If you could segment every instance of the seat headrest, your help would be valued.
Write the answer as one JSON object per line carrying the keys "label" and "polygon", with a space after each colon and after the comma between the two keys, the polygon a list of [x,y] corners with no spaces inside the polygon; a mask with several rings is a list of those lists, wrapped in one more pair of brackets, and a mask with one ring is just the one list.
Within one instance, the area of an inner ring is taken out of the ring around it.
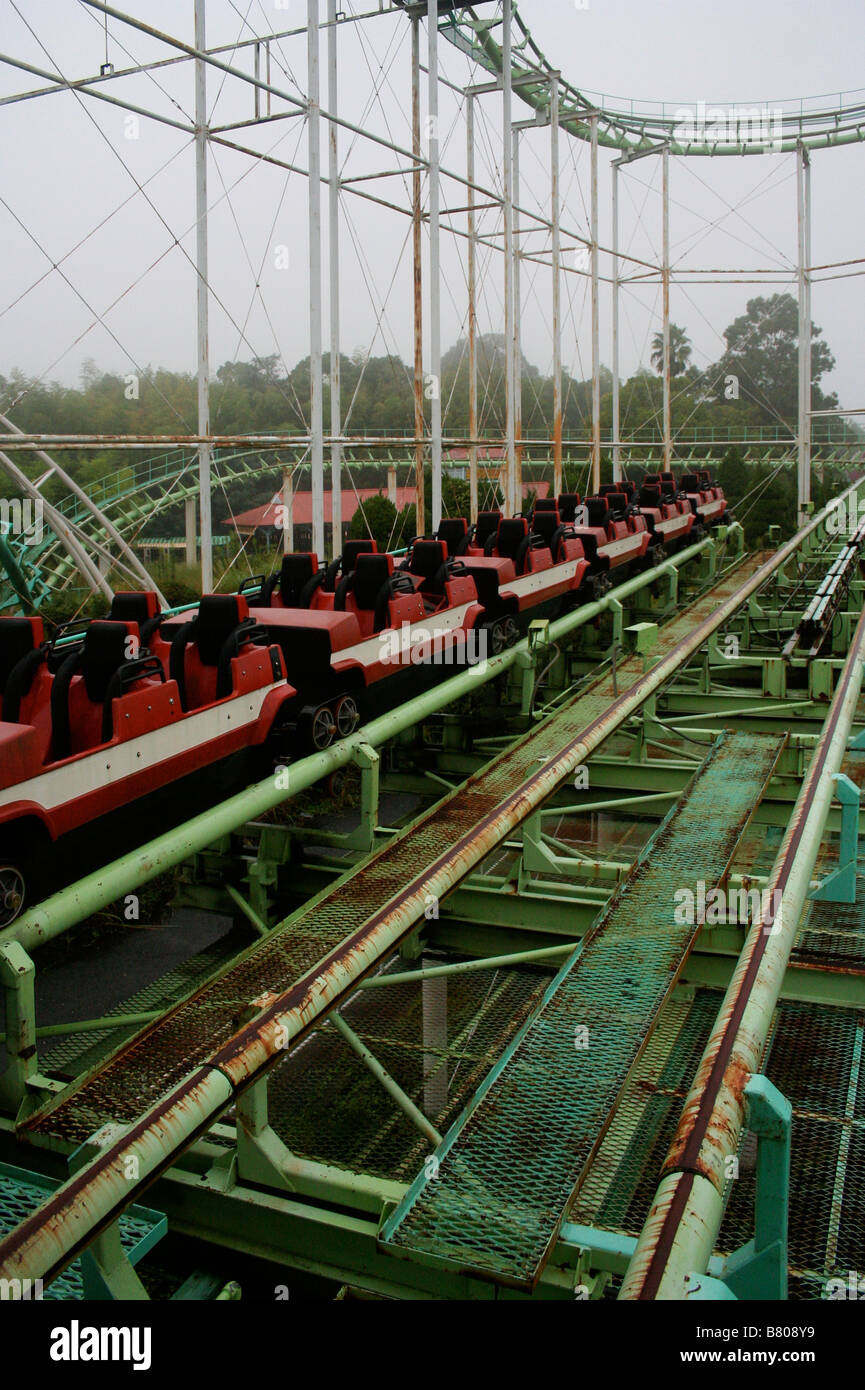
{"label": "seat headrest", "polygon": [[605,498],[607,505],[611,512],[616,513],[622,513],[627,509],[628,501],[627,497],[624,493],[616,491],[611,491]]}
{"label": "seat headrest", "polygon": [[560,525],[558,507],[534,512],[532,520],[532,531],[549,541]]}
{"label": "seat headrest", "polygon": [[476,526],[476,542],[482,545],[489,536],[497,531],[502,514],[497,510],[479,511]]}
{"label": "seat headrest", "polygon": [[552,497],[540,498],[536,499],[534,510],[535,512],[542,511],[558,510],[558,504],[556,498]]}
{"label": "seat headrest", "polygon": [[94,620],[87,628],[82,646],[79,669],[84,681],[88,697],[93,703],[101,703],[105,700],[110,680],[120,666],[138,656],[140,641],[139,625],[135,622],[106,620]]}
{"label": "seat headrest", "polygon": [[318,571],[318,556],[312,552],[287,553],[283,558],[280,571],[279,588],[283,601],[289,606],[294,606],[298,603],[302,589]]}
{"label": "seat headrest", "polygon": [[245,597],[238,595],[219,595],[209,594],[202,597],[200,601],[194,636],[202,664],[210,666],[217,665],[222,648],[227,638],[241,622],[249,617],[248,605]]}
{"label": "seat headrest", "polygon": [[466,518],[442,518],[436,534],[437,539],[445,543],[449,555],[453,555],[455,551],[465,538],[468,528]]}
{"label": "seat headrest", "polygon": [[374,539],[365,538],[345,541],[342,554],[342,571],[345,576],[354,570],[358,556],[362,554],[377,553],[377,543]]}
{"label": "seat headrest", "polygon": [[609,512],[607,499],[602,497],[589,497],[584,500],[588,515],[588,526],[593,527],[605,527],[609,519]]}
{"label": "seat headrest", "polygon": [[661,501],[661,490],[659,485],[655,484],[645,484],[640,488],[639,501],[640,507],[659,508]]}
{"label": "seat headrest", "polygon": [[364,609],[374,609],[379,594],[383,586],[393,574],[394,564],[393,557],[389,554],[367,553],[358,554],[354,572],[352,589],[357,607]]}
{"label": "seat headrest", "polygon": [[157,616],[160,610],[158,596],[154,591],[119,591],[114,594],[108,616],[108,620],[134,622],[141,626],[149,619]]}
{"label": "seat headrest", "polygon": [[443,539],[416,541],[412,548],[409,564],[409,570],[412,574],[421,576],[425,579],[432,579],[448,558],[447,547]]}
{"label": "seat headrest", "polygon": [[694,493],[701,490],[698,476],[694,473],[681,475],[680,483],[680,487],[682,491]]}
{"label": "seat headrest", "polygon": [[499,555],[514,559],[528,532],[528,521],[523,517],[501,519],[498,528],[496,545]]}
{"label": "seat headrest", "polygon": [[581,501],[579,493],[562,493],[558,499],[558,508],[560,517],[563,522],[573,523],[575,520],[576,510]]}
{"label": "seat headrest", "polygon": [[43,620],[38,617],[19,617],[0,617],[0,693],[5,689],[10,673],[20,660],[38,647],[44,640]]}

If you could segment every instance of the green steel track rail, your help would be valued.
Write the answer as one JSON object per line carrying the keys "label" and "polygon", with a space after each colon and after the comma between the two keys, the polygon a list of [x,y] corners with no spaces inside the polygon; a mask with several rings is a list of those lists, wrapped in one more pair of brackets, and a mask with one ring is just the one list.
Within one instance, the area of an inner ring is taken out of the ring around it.
{"label": "green steel track rail", "polygon": [[[750,139],[731,138],[707,140],[677,138],[677,130],[681,130],[686,103],[636,102],[607,97],[573,86],[544,55],[514,5],[513,18],[512,64],[515,93],[537,112],[548,108],[551,77],[559,76],[560,125],[576,138],[588,141],[591,137],[590,117],[598,115],[598,143],[628,154],[667,144],[672,154],[691,156],[764,154],[766,146]],[[772,102],[771,110],[781,112],[778,126],[772,125],[772,151],[792,152],[802,145],[812,150],[860,142],[865,138],[865,89],[830,96]],[[493,33],[501,24],[501,17],[480,18],[470,6],[440,16],[439,31],[474,62],[499,78],[502,72],[502,50]],[[732,110],[767,110],[771,104],[764,100],[759,103],[737,103]],[[719,114],[713,119],[726,125],[731,103],[717,103]],[[711,126],[713,103],[707,103],[707,126]]]}

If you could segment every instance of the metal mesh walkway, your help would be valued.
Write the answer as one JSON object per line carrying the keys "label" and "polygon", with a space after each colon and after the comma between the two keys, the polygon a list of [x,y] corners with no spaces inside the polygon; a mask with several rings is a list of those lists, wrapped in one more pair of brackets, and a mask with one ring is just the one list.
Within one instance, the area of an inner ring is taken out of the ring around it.
{"label": "metal mesh walkway", "polygon": [[533,1287],[541,1273],[571,1197],[610,1120],[627,1077],[646,1042],[698,931],[698,921],[675,922],[678,886],[696,893],[699,880],[711,889],[723,879],[744,828],[760,800],[785,740],[777,735],[722,734],[686,792],[657,831],[583,943],[551,983],[540,1006],[438,1151],[439,1169],[419,1177],[382,1231],[383,1247],[484,1275],[516,1287]]}
{"label": "metal mesh walkway", "polygon": [[[617,720],[609,718],[611,704],[642,677],[642,660],[633,656],[619,665],[615,681],[607,673],[449,795],[368,860],[259,942],[206,984],[122,1046],[115,1054],[31,1118],[23,1129],[77,1146],[109,1121],[130,1123],[196,1067],[206,1061],[238,1031],[240,1011],[265,992],[282,993],[322,974],[323,964],[342,948],[349,955],[357,933],[417,892],[422,896],[433,870],[452,865],[460,877],[469,874],[488,851],[477,848],[478,829],[508,805],[524,806],[517,817],[530,813],[523,796],[533,779],[547,773],[546,764],[583,736],[593,722],[608,717],[603,736],[614,733]],[[654,655],[669,653],[699,624],[740,588],[761,561],[752,556],[661,629]]]}

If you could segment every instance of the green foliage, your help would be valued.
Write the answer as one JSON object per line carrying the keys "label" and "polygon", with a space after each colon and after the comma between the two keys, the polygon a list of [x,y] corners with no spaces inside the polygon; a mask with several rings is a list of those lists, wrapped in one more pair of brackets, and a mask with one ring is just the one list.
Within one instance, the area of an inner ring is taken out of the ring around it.
{"label": "green foliage", "polygon": [[[725,330],[726,352],[708,374],[715,382],[713,399],[720,404],[725,404],[725,379],[733,375],[738,381],[743,416],[751,423],[792,423],[797,419],[798,401],[797,353],[798,345],[798,307],[796,299],[790,294],[776,294],[747,301],[746,310]],[[824,395],[819,386],[822,376],[834,368],[835,360],[818,327],[812,324],[811,366],[812,370],[811,404],[813,409],[832,408],[838,404],[837,395]]]}
{"label": "green foliage", "polygon": [[[670,362],[672,376],[677,377],[683,374],[688,366],[692,353],[691,343],[685,330],[677,324],[670,323],[669,328]],[[664,333],[660,331],[652,338],[651,360],[658,373],[662,375],[664,367]]]}
{"label": "green foliage", "polygon": [[376,540],[380,550],[393,548],[395,535],[397,530],[397,510],[393,503],[385,495],[379,494],[363,500],[355,513],[350,526],[350,534],[352,538],[363,538],[370,536]]}

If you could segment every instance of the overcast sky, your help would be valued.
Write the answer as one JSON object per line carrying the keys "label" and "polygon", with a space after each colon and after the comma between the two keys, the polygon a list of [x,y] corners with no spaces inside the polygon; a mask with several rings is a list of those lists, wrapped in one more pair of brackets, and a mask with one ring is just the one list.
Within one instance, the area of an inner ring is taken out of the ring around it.
{"label": "overcast sky", "polygon": [[[0,108],[0,160],[0,367],[74,384],[88,357],[102,368],[126,372],[149,363],[187,371],[195,368],[194,165],[190,134],[142,118],[137,128],[118,107],[63,91]],[[865,7],[860,0],[659,0],[521,1],[520,12],[541,49],[580,90],[647,103],[749,105],[827,93],[826,107],[861,84],[865,61]],[[209,166],[211,323],[210,364],[277,352],[289,367],[309,351],[306,177],[213,144]],[[789,155],[671,161],[671,237],[674,264],[700,269],[793,268],[796,243],[795,160]],[[412,354],[410,220],[373,202],[345,192],[340,249],[342,349],[397,353],[407,362]],[[405,147],[410,144],[409,23],[399,12],[340,27],[339,114]],[[0,0],[0,48],[8,55],[70,79],[95,73],[106,57],[102,17],[73,0]],[[813,263],[863,256],[865,148],[856,145],[813,155]],[[830,382],[846,406],[865,405],[860,376],[865,277],[815,285],[811,308],[839,362]],[[671,316],[689,332],[701,368],[721,355],[723,330],[753,295],[772,293],[771,285],[673,285]],[[620,239],[633,255],[658,261],[661,234],[660,161],[646,158],[623,175]],[[207,0],[208,45],[304,24],[306,0]],[[120,79],[101,89],[189,125],[193,109],[193,64],[184,61],[151,74]],[[550,276],[546,267],[523,263],[523,350],[544,371],[551,369]],[[660,299],[655,285],[623,292],[621,374],[648,362],[650,338],[660,325]],[[445,348],[466,328],[465,240],[443,235],[442,337]],[[562,137],[562,185],[565,231],[588,231],[588,147]],[[590,372],[586,279],[565,276],[564,365],[578,377]],[[304,119],[294,117],[226,136],[306,169]],[[538,128],[522,137],[522,203],[546,212],[549,199],[549,132]],[[477,181],[498,189],[501,169],[501,101],[490,95],[478,101]],[[213,127],[253,115],[252,88],[210,69],[207,100]],[[126,11],[191,43],[193,0],[128,0]],[[466,166],[464,108],[458,94],[441,89],[442,164],[463,175]],[[172,55],[166,45],[111,20],[107,48],[116,68]],[[501,255],[483,250],[478,324],[483,332],[503,329]],[[282,90],[302,94],[306,85],[306,43],[302,34],[273,47],[271,81]],[[342,131],[343,178],[395,169],[401,161],[386,149]],[[452,44],[440,42],[441,72],[458,87],[486,79]],[[400,175],[354,187],[408,207],[409,182]],[[610,155],[601,152],[600,240],[610,244]],[[46,85],[39,77],[2,66],[2,96]],[[610,292],[601,292],[601,357],[610,361]],[[464,209],[465,189],[445,178],[443,206]],[[480,229],[495,238],[500,213],[485,212]],[[327,242],[324,238],[325,351],[328,345]],[[232,61],[251,72],[253,51],[247,47]],[[545,233],[524,240],[527,252],[544,250]],[[340,0],[348,14],[378,6]],[[453,226],[465,230],[465,213],[454,212]],[[273,113],[289,109],[274,97]],[[517,100],[515,117],[530,114]]]}

